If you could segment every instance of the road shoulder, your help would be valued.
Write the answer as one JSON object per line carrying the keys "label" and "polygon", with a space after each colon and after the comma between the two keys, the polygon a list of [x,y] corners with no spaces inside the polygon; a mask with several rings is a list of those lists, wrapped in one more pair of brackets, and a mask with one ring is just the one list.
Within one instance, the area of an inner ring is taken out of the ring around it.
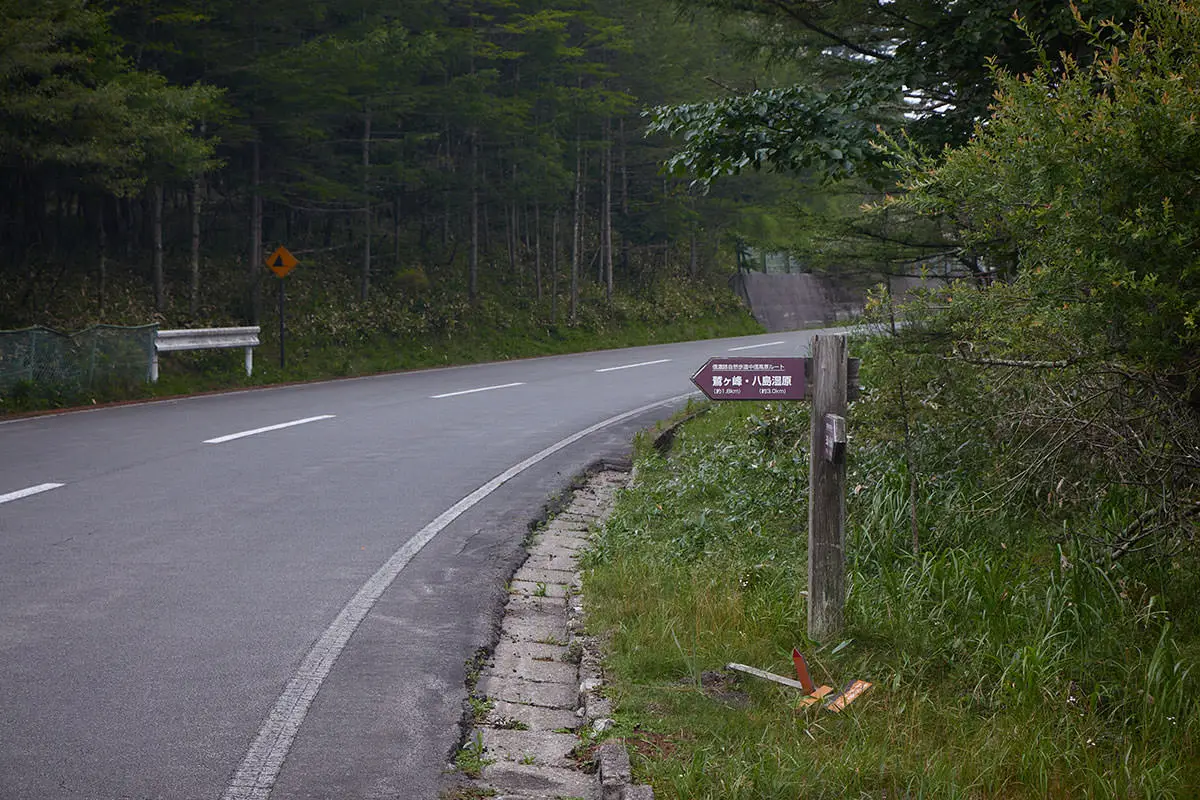
{"label": "road shoulder", "polygon": [[620,739],[597,743],[613,725],[611,703],[604,695],[599,645],[584,634],[584,601],[577,561],[595,525],[602,524],[611,511],[617,491],[629,483],[627,472],[606,469],[590,475],[585,484],[574,491],[561,512],[535,533],[528,547],[529,556],[511,579],[499,640],[489,658],[482,664],[468,700],[472,719],[453,767],[461,780],[442,795],[453,800],[488,797],[528,800],[579,798],[586,800],[645,800],[654,796],[649,786],[632,786],[627,750]]}

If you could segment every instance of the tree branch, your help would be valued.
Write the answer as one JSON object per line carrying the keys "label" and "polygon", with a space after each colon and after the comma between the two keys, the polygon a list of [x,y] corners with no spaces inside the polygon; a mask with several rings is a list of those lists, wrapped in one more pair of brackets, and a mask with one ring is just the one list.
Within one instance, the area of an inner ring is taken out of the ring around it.
{"label": "tree branch", "polygon": [[768,0],[768,4],[809,30],[833,41],[860,55],[884,61],[894,60],[892,56],[858,45],[836,33],[820,26],[807,15],[802,12],[787,0]]}
{"label": "tree branch", "polygon": [[[1147,522],[1164,512],[1164,508],[1155,508],[1144,512],[1135,519],[1123,532],[1120,538],[1120,544],[1110,552],[1110,560],[1114,562],[1129,552],[1140,541],[1169,526],[1171,519],[1166,523],[1143,531]],[[1190,517],[1200,514],[1200,501],[1181,511],[1173,520],[1180,522]]]}

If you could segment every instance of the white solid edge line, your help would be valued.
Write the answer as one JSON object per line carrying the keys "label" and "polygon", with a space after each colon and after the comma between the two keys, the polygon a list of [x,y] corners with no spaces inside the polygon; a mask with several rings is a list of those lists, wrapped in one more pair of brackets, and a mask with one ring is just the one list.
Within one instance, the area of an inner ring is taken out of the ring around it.
{"label": "white solid edge line", "polygon": [[1,495],[0,496],[0,504],[6,503],[62,487],[64,483],[45,483],[39,485]]}
{"label": "white solid edge line", "polygon": [[490,386],[471,389],[439,394],[431,396],[431,399],[439,399],[499,389],[515,387],[525,385],[522,381],[500,385]]}
{"label": "white solid edge line", "polygon": [[670,362],[673,359],[661,359],[657,360],[624,365],[600,369],[596,369],[595,372],[602,373],[627,369]]}
{"label": "white solid edge line", "polygon": [[504,471],[459,501],[423,528],[396,551],[347,603],[306,656],[280,696],[251,745],[245,758],[223,794],[223,800],[266,800],[270,794],[294,739],[323,682],[353,633],[381,596],[418,552],[453,521],[514,477],[564,448],[597,431],[653,409],[679,401],[695,394],[691,392],[643,406],[607,419],[563,439]]}
{"label": "white solid edge line", "polygon": [[263,433],[334,418],[337,415],[322,415],[240,432],[203,441],[206,444],[218,444]]}
{"label": "white solid edge line", "polygon": [[783,340],[779,341],[751,345],[732,348],[729,348],[727,352],[741,351],[777,345],[782,345],[787,343]]}

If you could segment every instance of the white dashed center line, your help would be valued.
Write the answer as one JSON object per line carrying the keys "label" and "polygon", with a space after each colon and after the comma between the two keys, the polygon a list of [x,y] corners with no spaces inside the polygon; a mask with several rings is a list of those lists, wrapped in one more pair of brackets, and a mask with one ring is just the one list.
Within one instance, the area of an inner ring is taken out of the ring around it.
{"label": "white dashed center line", "polygon": [[522,381],[500,385],[490,386],[439,394],[431,396],[431,399],[439,399],[500,389],[515,387],[525,385]]}
{"label": "white dashed center line", "polygon": [[6,503],[59,488],[65,485],[61,483],[45,483],[39,485],[0,495],[0,504]]}
{"label": "white dashed center line", "polygon": [[741,351],[765,347],[785,344],[785,341],[775,341],[766,343],[750,345],[732,348],[727,351],[732,352]]}
{"label": "white dashed center line", "polygon": [[594,370],[598,373],[603,373],[639,367],[671,362],[671,359],[661,359],[659,360],[649,361]]}
{"label": "white dashed center line", "polygon": [[321,415],[312,417],[235,433],[207,440],[203,443],[212,444],[218,444],[263,433],[274,431],[333,418],[337,415]]}

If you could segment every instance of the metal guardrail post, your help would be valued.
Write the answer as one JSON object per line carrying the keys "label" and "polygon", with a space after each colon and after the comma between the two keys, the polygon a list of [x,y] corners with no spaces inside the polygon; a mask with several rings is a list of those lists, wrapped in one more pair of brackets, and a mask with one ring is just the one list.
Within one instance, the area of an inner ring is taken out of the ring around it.
{"label": "metal guardrail post", "polygon": [[150,366],[150,382],[156,382],[159,375],[159,352],[210,349],[244,348],[246,375],[252,375],[253,363],[253,348],[260,344],[259,336],[260,330],[259,325],[245,327],[197,329],[157,330],[154,349]]}

